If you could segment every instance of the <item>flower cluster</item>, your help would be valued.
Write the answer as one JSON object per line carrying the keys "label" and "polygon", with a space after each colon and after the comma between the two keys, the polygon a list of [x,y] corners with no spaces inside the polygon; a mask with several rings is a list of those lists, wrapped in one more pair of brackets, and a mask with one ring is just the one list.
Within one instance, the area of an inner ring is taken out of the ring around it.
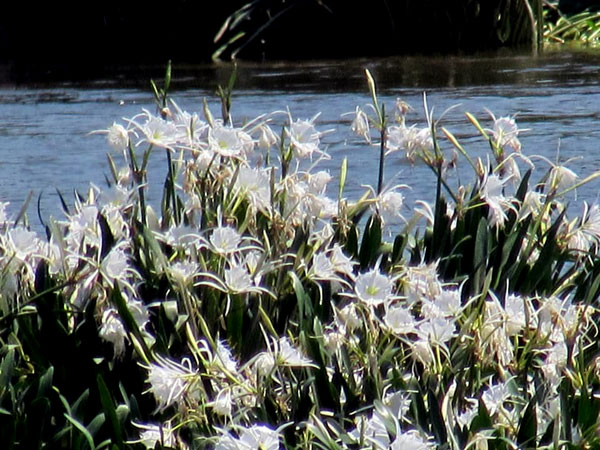
{"label": "flower cluster", "polygon": [[[46,439],[70,446],[81,432],[90,446],[101,437],[133,447],[244,449],[314,448],[468,448],[501,442],[505,446],[550,447],[564,441],[585,447],[597,445],[600,374],[596,320],[600,289],[598,205],[583,204],[583,215],[570,219],[563,199],[582,182],[567,168],[553,163],[531,189],[532,159],[523,156],[516,119],[492,117],[492,129],[484,129],[473,115],[467,116],[491,147],[492,159],[472,159],[448,129],[442,142],[429,110],[425,129],[405,124],[410,107],[399,100],[393,126],[380,119],[382,158],[401,150],[409,161],[423,160],[432,170],[439,187],[435,205],[419,201],[411,218],[400,188],[369,189],[356,201],[344,198],[344,169],[337,199],[327,195],[332,176],[317,165],[328,154],[321,147],[318,115],[307,121],[287,115],[265,115],[242,126],[214,118],[207,107],[202,118],[171,104],[157,116],[148,111],[105,130],[109,145],[123,154],[123,168],[112,164],[113,180],[107,188],[92,186],[86,196],[79,195],[64,219],[49,224],[47,240],[8,217],[0,203],[0,320],[10,325],[0,335],[3,346],[0,381],[14,384],[11,390],[0,384],[0,408],[20,417],[7,394],[34,379],[39,399],[60,396],[61,414],[52,417],[52,425],[65,427]],[[151,152],[164,151],[168,167],[162,202],[149,201],[146,170]],[[445,175],[454,164],[453,150],[463,154],[474,170],[474,184],[451,189]],[[370,117],[359,107],[351,128],[371,144]],[[58,343],[79,357],[78,382],[68,382],[72,367],[52,344]],[[397,218],[404,226],[390,243],[384,238]],[[85,401],[100,408],[94,417],[82,412]],[[280,116],[283,130],[279,138],[270,128]]]}

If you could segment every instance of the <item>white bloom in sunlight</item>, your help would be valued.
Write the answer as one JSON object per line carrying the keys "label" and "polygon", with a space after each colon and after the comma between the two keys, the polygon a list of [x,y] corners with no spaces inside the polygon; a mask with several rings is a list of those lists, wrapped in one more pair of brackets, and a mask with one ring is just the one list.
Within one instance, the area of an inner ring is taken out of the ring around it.
{"label": "white bloom in sunlight", "polygon": [[118,246],[116,246],[110,251],[102,261],[102,273],[110,282],[114,282],[116,280],[123,280],[127,272],[129,266],[128,262],[128,258],[123,248]]}
{"label": "white bloom in sunlight", "polygon": [[480,194],[482,199],[485,201],[489,209],[488,216],[488,220],[491,227],[503,227],[504,223],[507,219],[505,210],[511,207],[510,200],[503,194],[504,185],[507,180],[503,180],[498,176],[494,174],[487,176],[481,188]]}
{"label": "white bloom in sunlight", "polygon": [[438,262],[427,264],[420,264],[416,266],[411,266],[407,267],[405,276],[403,280],[404,294],[406,295],[409,305],[424,299],[434,300],[442,291],[442,285],[439,280],[437,272]]}
{"label": "white bloom in sunlight", "polygon": [[279,138],[267,124],[262,124],[259,128],[260,132],[260,136],[258,140],[258,146],[261,148],[268,149],[275,145],[279,144]]}
{"label": "white bloom in sunlight", "polygon": [[235,373],[237,370],[237,363],[233,357],[231,351],[223,341],[217,339],[216,345],[217,345],[215,358],[216,362],[218,360],[220,365],[226,370],[231,373]]}
{"label": "white bloom in sunlight", "polygon": [[279,433],[275,430],[263,425],[255,425],[244,429],[239,433],[241,446],[242,448],[266,450],[279,450],[280,446],[280,442]]}
{"label": "white bloom in sunlight", "polygon": [[172,147],[177,141],[179,136],[179,132],[175,124],[153,115],[147,111],[146,111],[140,116],[145,116],[146,120],[144,123],[138,123],[135,121],[138,117],[134,117],[130,122],[134,126],[145,136],[136,144],[139,145],[144,142],[157,147],[166,148]]}
{"label": "white bloom in sunlight", "polygon": [[94,205],[88,205],[82,207],[77,213],[71,216],[68,225],[68,230],[69,232],[66,238],[68,244],[75,248],[79,248],[80,245],[85,245],[87,244],[99,248],[101,243],[100,240],[100,232],[98,222],[98,208]]}
{"label": "white bloom in sunlight", "polygon": [[238,250],[241,240],[241,235],[234,228],[226,226],[220,226],[214,229],[209,239],[211,245],[214,252],[218,254],[225,255],[230,254]]}
{"label": "white bloom in sunlight", "polygon": [[7,250],[17,259],[21,261],[30,261],[37,258],[41,249],[41,242],[36,233],[18,225],[16,228],[11,228],[7,234]]}
{"label": "white bloom in sunlight", "polygon": [[10,203],[11,202],[0,202],[0,226],[6,226],[10,221],[6,211],[6,209]]}
{"label": "white bloom in sunlight", "polygon": [[406,432],[398,434],[395,440],[390,443],[389,450],[425,450],[430,449],[435,447],[435,445],[429,443],[421,437],[419,433],[415,430],[411,430]]}
{"label": "white bloom in sunlight", "polygon": [[364,416],[359,416],[355,419],[356,423],[356,428],[348,432],[349,436],[358,442],[364,439],[365,444],[369,444],[369,448],[373,448],[379,450],[389,449],[389,435],[384,420],[376,410],[368,419]]}
{"label": "white bloom in sunlight", "polygon": [[412,353],[413,358],[421,362],[422,364],[427,365],[431,364],[433,362],[434,358],[433,350],[430,343],[428,339],[419,338],[413,343],[411,347]]}
{"label": "white bloom in sunlight", "polygon": [[456,326],[454,322],[446,318],[439,317],[435,317],[422,322],[418,327],[418,331],[424,338],[428,338],[433,343],[447,343],[455,334],[456,330]]}
{"label": "white bloom in sunlight", "polygon": [[366,114],[361,108],[357,106],[355,111],[355,115],[353,120],[351,124],[351,130],[356,134],[364,138],[367,143],[371,143],[370,131],[369,120]]}
{"label": "white bloom in sunlight", "polygon": [[455,317],[460,313],[461,307],[461,294],[459,289],[448,289],[444,288],[433,300],[427,299],[423,300],[422,311],[423,316],[427,318],[442,317]]}
{"label": "white bloom in sunlight", "polygon": [[107,140],[109,144],[114,150],[119,151],[126,149],[129,144],[129,134],[128,130],[121,125],[113,122],[113,125],[107,129]]}
{"label": "white bloom in sunlight", "polygon": [[288,136],[296,157],[301,159],[311,157],[315,153],[323,153],[319,150],[320,138],[321,134],[315,128],[313,123],[316,118],[315,116],[312,120],[301,120],[299,119],[292,123],[290,117],[290,125],[285,129]]}
{"label": "white bloom in sunlight", "polygon": [[[506,314],[506,332],[508,336],[513,336],[518,334],[525,328],[527,319],[526,304],[529,306],[529,300],[518,295],[510,294],[506,296],[504,309]],[[529,313],[531,316],[531,308],[527,307]]]}
{"label": "white bloom in sunlight", "polygon": [[409,310],[399,305],[392,305],[387,308],[382,320],[385,324],[394,334],[399,335],[417,332],[416,331],[416,322]]}
{"label": "white bloom in sunlight", "polygon": [[252,288],[254,286],[251,278],[245,266],[241,264],[235,264],[225,269],[224,274],[225,283],[227,287],[231,292],[236,293],[240,293],[249,292]]}
{"label": "white bloom in sunlight", "polygon": [[519,220],[522,220],[526,218],[530,215],[535,219],[536,219],[542,210],[542,205],[545,199],[544,194],[536,191],[528,191],[525,196],[519,210]]}
{"label": "white bloom in sunlight", "polygon": [[270,374],[275,367],[276,362],[274,356],[269,352],[261,352],[254,358],[252,366],[258,375],[263,376]]}
{"label": "white bloom in sunlight", "polygon": [[178,282],[183,285],[186,285],[192,282],[194,278],[198,273],[199,268],[197,263],[195,263],[188,261],[179,261],[170,265],[168,270],[171,276]]}
{"label": "white bloom in sunlight", "polygon": [[267,213],[270,207],[271,201],[270,178],[269,180],[268,170],[264,169],[245,167],[241,167],[238,173],[234,189],[238,190],[241,194],[246,196],[250,205],[257,210]]}
{"label": "white bloom in sunlight", "polygon": [[417,158],[424,151],[428,152],[432,151],[434,146],[431,131],[428,127],[422,128],[418,128],[414,126],[407,127],[404,124],[388,127],[386,143],[386,147],[390,153],[404,149],[405,156],[410,162],[414,162]]}
{"label": "white bloom in sunlight", "polygon": [[393,298],[394,281],[389,277],[383,274],[376,267],[368,272],[359,274],[355,282],[355,294],[358,299],[367,305],[376,307],[377,306],[385,303]]}
{"label": "white bloom in sunlight", "polygon": [[510,393],[507,382],[501,382],[490,386],[486,389],[482,395],[482,399],[491,417],[497,411],[503,407],[504,402],[510,398]]}
{"label": "white bloom in sunlight", "polygon": [[155,449],[157,444],[161,444],[161,448],[176,448],[177,442],[170,423],[168,422],[161,426],[153,424],[138,424],[134,422],[132,424],[142,430],[139,435],[139,440],[130,442],[133,443],[141,443],[148,450]]}
{"label": "white bloom in sunlight", "polygon": [[233,128],[221,126],[217,126],[210,129],[208,137],[209,148],[220,155],[227,157],[240,157],[244,155],[246,143],[241,137],[239,130]]}
{"label": "white bloom in sunlight", "polygon": [[275,346],[276,347],[277,361],[280,365],[294,367],[312,366],[312,362],[301,353],[298,348],[294,347],[286,336],[279,339]]}
{"label": "white bloom in sunlight", "polygon": [[472,420],[478,415],[479,409],[478,401],[475,399],[467,399],[470,405],[466,409],[466,410],[456,416],[456,420],[461,428],[466,428],[470,427]]}
{"label": "white bloom in sunlight", "polygon": [[332,249],[330,257],[333,267],[336,272],[341,273],[351,278],[353,277],[353,266],[357,264],[349,256],[345,255],[340,245],[337,242]]}
{"label": "white bloom in sunlight", "polygon": [[336,276],[334,270],[334,265],[331,260],[329,256],[324,252],[318,252],[313,255],[311,268],[308,273],[308,276],[316,280],[333,280]]}
{"label": "white bloom in sunlight", "polygon": [[221,390],[213,401],[212,406],[213,411],[218,415],[223,416],[230,416],[232,412],[232,403],[231,394],[229,390]]}
{"label": "white bloom in sunlight", "polygon": [[239,438],[234,437],[228,433],[223,434],[218,440],[215,446],[215,450],[280,450],[280,439],[279,432],[264,425],[254,425],[248,428],[242,428],[238,430]]}
{"label": "white bloom in sunlight", "polygon": [[521,149],[521,144],[518,138],[519,130],[514,118],[510,117],[501,117],[497,119],[495,117],[492,132],[495,142],[501,147],[510,146],[514,151],[519,152]]}
{"label": "white bloom in sunlight", "polygon": [[319,195],[323,195],[324,194],[328,184],[332,178],[328,171],[322,171],[317,172],[313,174],[308,174],[308,182],[309,192]]}
{"label": "white bloom in sunlight", "polygon": [[376,204],[376,208],[379,212],[381,218],[384,223],[395,223],[396,219],[405,220],[401,213],[401,210],[404,203],[404,195],[399,192],[389,190],[382,193],[377,199]]}
{"label": "white bloom in sunlight", "polygon": [[350,304],[340,309],[336,309],[336,321],[340,327],[352,331],[360,327],[362,323],[361,319],[354,304]]}
{"label": "white bloom in sunlight", "polygon": [[190,369],[189,364],[186,365],[163,359],[159,359],[157,363],[152,364],[145,368],[149,371],[147,380],[151,386],[147,392],[153,393],[158,405],[158,409],[162,411],[172,405],[181,403],[186,392],[190,385],[190,381],[196,374]]}
{"label": "white bloom in sunlight", "polygon": [[409,410],[412,401],[410,395],[405,392],[398,391],[398,392],[386,392],[383,398],[383,402],[395,418],[400,420],[405,418]]}
{"label": "white bloom in sunlight", "polygon": [[117,311],[112,308],[107,308],[102,315],[101,325],[99,331],[99,336],[104,340],[113,344],[114,351],[114,355],[118,357],[123,354],[125,347],[125,341],[127,337],[127,333],[121,321]]}
{"label": "white bloom in sunlight", "polygon": [[564,166],[554,165],[551,170],[546,184],[549,192],[553,192],[560,193],[572,187],[576,184],[579,177],[570,169]]}

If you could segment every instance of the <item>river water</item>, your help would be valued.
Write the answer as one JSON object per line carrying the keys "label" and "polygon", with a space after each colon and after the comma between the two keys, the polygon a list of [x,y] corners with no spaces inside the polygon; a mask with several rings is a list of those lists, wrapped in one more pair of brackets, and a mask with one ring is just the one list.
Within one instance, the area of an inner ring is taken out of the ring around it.
{"label": "river water", "polygon": [[[235,122],[241,124],[263,113],[288,110],[294,118],[308,119],[320,112],[316,123],[319,130],[335,130],[323,137],[323,146],[333,158],[320,165],[335,176],[344,157],[349,158],[348,198],[358,197],[364,184],[375,185],[377,181],[378,149],[364,145],[350,130],[351,111],[370,102],[363,69],[368,68],[376,79],[381,100],[391,112],[397,98],[402,98],[416,109],[406,120],[424,127],[423,93],[437,118],[448,108],[455,106],[439,123],[453,132],[473,155],[483,154],[488,147],[463,115],[470,111],[486,126],[492,126],[487,109],[498,116],[515,115],[519,128],[528,129],[520,135],[525,155],[540,155],[553,161],[574,159],[568,165],[582,178],[600,169],[600,54],[560,52],[536,56],[514,54],[471,57],[417,57],[301,63],[239,64],[232,111]],[[121,68],[113,79],[29,85],[5,83],[0,88],[0,202],[10,202],[9,212],[15,215],[31,190],[34,197],[27,211],[32,228],[38,228],[37,199],[43,219],[62,216],[57,189],[70,201],[75,190],[85,192],[91,182],[103,187],[108,170],[105,154],[110,151],[103,135],[89,133],[138,114],[144,108],[155,111],[149,84],[150,77],[160,78],[161,68]],[[203,98],[207,99],[214,114],[219,116],[220,106],[214,94],[218,84],[226,85],[232,66],[175,66],[171,96],[184,110],[201,112]],[[410,165],[394,154],[386,162],[386,179],[411,186],[405,191],[407,214],[415,199],[432,200],[435,180],[426,167]],[[165,167],[164,154],[157,152],[152,160],[150,175],[156,188],[150,193],[155,202],[159,194]],[[577,201],[597,201],[599,181],[578,189]],[[539,175],[549,165],[538,159]],[[284,114],[274,120],[283,123]],[[445,140],[442,147],[451,147]]]}

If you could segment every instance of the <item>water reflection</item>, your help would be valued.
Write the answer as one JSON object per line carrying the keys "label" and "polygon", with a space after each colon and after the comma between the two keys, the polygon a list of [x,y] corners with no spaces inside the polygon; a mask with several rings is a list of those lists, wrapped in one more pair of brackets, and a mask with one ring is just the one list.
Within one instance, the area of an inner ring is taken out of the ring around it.
{"label": "water reflection", "polygon": [[[350,117],[342,115],[369,101],[363,70],[368,67],[376,78],[382,99],[390,108],[399,96],[413,105],[417,112],[408,118],[423,127],[422,94],[427,91],[429,105],[434,107],[438,118],[445,109],[457,104],[461,105],[444,117],[442,124],[456,134],[474,154],[485,154],[487,147],[464,117],[464,111],[472,112],[485,122],[488,108],[498,116],[518,113],[517,120],[521,127],[531,129],[522,135],[523,151],[555,160],[559,148],[561,160],[582,157],[571,166],[583,177],[600,167],[598,119],[600,115],[600,89],[598,81],[600,54],[556,53],[535,57],[524,55],[496,55],[473,57],[416,57],[266,64],[239,63],[233,110],[235,120],[240,124],[264,113],[289,110],[294,117],[309,118],[319,111],[318,129],[338,129],[323,140],[333,158],[323,166],[336,175],[343,156],[349,159],[350,178],[348,196],[358,195],[362,184],[376,184],[376,151],[363,145],[349,130]],[[104,128],[124,117],[132,117],[144,108],[153,109],[153,101],[149,86],[149,78],[161,79],[163,68],[145,68],[142,72],[123,66],[110,78],[98,80],[72,80],[60,83],[19,84],[12,80],[0,89],[0,201],[10,201],[15,212],[32,189],[36,197],[42,191],[42,216],[60,216],[57,188],[69,198],[73,190],[85,191],[90,181],[102,186],[107,170],[105,153],[109,150],[102,136],[88,135],[90,131]],[[183,109],[201,112],[203,98],[209,98],[214,115],[221,110],[213,95],[217,86],[226,84],[231,72],[231,65],[201,66],[176,66],[172,96]],[[423,166],[414,168],[393,156],[388,163],[387,177],[412,185],[411,197],[432,198],[431,176]],[[158,151],[152,165],[153,176],[160,180],[164,166],[164,155]],[[591,187],[578,193],[580,199],[595,200],[597,188]],[[286,115],[274,115],[274,123],[282,126]],[[35,223],[35,209],[33,204],[29,215]],[[160,185],[157,181],[155,196],[159,195]]]}

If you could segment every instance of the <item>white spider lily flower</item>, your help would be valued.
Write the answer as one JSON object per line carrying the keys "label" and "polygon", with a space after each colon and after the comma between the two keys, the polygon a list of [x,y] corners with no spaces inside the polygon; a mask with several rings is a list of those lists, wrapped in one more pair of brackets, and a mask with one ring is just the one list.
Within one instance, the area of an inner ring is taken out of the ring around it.
{"label": "white spider lily flower", "polygon": [[307,174],[308,182],[309,192],[319,195],[323,195],[325,192],[328,184],[332,179],[332,178],[328,171],[321,170],[313,174]]}
{"label": "white spider lily flower", "polygon": [[364,139],[367,143],[371,143],[370,129],[369,120],[367,115],[361,108],[357,106],[354,114],[355,114],[351,124],[351,130],[356,134]]}
{"label": "white spider lily flower", "polygon": [[271,186],[268,169],[252,168],[243,166],[239,170],[235,182],[234,189],[246,196],[248,202],[254,209],[262,212],[268,214],[271,204]]}
{"label": "white spider lily flower", "polygon": [[460,413],[456,416],[456,420],[460,427],[464,429],[469,428],[474,418],[478,415],[479,411],[479,404],[477,400],[478,399],[468,398],[467,401],[469,405],[464,411]]}
{"label": "white spider lily flower", "polygon": [[434,354],[429,339],[420,337],[420,338],[413,342],[411,346],[411,354],[414,359],[421,362],[423,365],[427,366],[433,363],[434,359]]}
{"label": "white spider lily flower", "polygon": [[100,248],[101,244],[101,239],[98,216],[99,211],[97,205],[87,205],[80,208],[78,212],[70,217],[67,226],[68,233],[65,239],[69,247],[74,250],[79,248],[80,245],[89,245],[96,248]]}
{"label": "white spider lily flower", "polygon": [[231,351],[227,346],[222,340],[217,340],[216,345],[217,347],[215,352],[215,356],[214,360],[219,362],[220,365],[226,370],[231,373],[237,373],[237,361],[233,357]]}
{"label": "white spider lily flower", "polygon": [[225,157],[235,157],[240,158],[251,151],[254,145],[252,139],[244,132],[238,129],[224,126],[215,126],[209,130],[208,139],[209,149],[218,154]]}
{"label": "white spider lily flower", "polygon": [[420,323],[417,328],[419,334],[425,339],[429,339],[430,342],[437,344],[446,344],[456,333],[456,325],[453,320],[441,317],[435,317],[426,320]]}
{"label": "white spider lily flower", "polygon": [[546,185],[548,192],[561,194],[563,192],[575,186],[579,178],[577,174],[567,167],[558,165],[553,165],[547,180]]}
{"label": "white spider lily flower", "polygon": [[242,242],[242,237],[236,229],[226,226],[219,226],[214,229],[209,239],[211,245],[211,249],[216,253],[222,255],[227,255],[235,252],[239,250],[240,243]]}
{"label": "white spider lily flower", "polygon": [[108,308],[103,312],[99,332],[99,336],[104,340],[113,344],[114,357],[119,357],[123,354],[125,347],[125,341],[127,338],[127,333],[125,329],[118,313],[114,308]]}
{"label": "white spider lily flower", "polygon": [[424,299],[421,311],[422,315],[426,318],[443,317],[456,317],[460,312],[462,306],[461,303],[461,293],[459,289],[451,289],[443,288],[439,294],[433,299]]}
{"label": "white spider lily flower", "polygon": [[389,434],[384,419],[378,411],[375,411],[368,419],[364,416],[359,416],[355,419],[356,423],[356,427],[347,433],[350,437],[358,443],[364,441],[365,444],[369,443],[369,448],[373,447],[374,449],[381,450],[388,449],[390,441]]}
{"label": "white spider lily flower", "polygon": [[112,126],[110,126],[106,132],[107,134],[107,140],[110,147],[117,151],[123,151],[128,147],[129,143],[129,132],[126,128],[121,125],[114,122]]}
{"label": "white spider lily flower", "polygon": [[410,333],[417,333],[416,321],[408,309],[400,305],[392,305],[387,308],[383,317],[383,322],[390,330],[394,335],[404,335]]}
{"label": "white spider lily flower", "polygon": [[318,114],[310,120],[303,120],[297,119],[294,123],[291,118],[289,118],[290,122],[285,131],[290,140],[291,145],[297,158],[301,159],[313,157],[311,156],[316,153],[323,154],[319,149],[321,133],[317,131],[314,125],[314,122],[318,116]]}
{"label": "white spider lily flower", "polygon": [[133,269],[129,267],[129,261],[123,245],[118,245],[111,249],[110,251],[101,262],[101,272],[106,279],[112,284],[116,281],[124,281],[126,277],[129,273],[136,273]]}
{"label": "white spider lily flower", "polygon": [[[138,146],[143,143],[147,143],[154,146],[162,148],[172,148],[177,142],[180,136],[180,132],[174,123],[153,115],[145,109],[143,113],[127,121],[144,136],[135,144]],[[141,124],[136,121],[139,117],[144,117],[145,121]]]}
{"label": "white spider lily flower", "polygon": [[189,361],[185,360],[181,363],[176,362],[162,358],[158,358],[156,363],[152,363],[149,367],[145,367],[148,371],[148,376],[147,380],[151,387],[146,392],[152,393],[157,403],[158,411],[163,411],[170,406],[183,403],[186,392],[195,381],[198,374],[191,369]]}
{"label": "white spider lily flower", "polygon": [[415,430],[410,430],[403,433],[398,434],[395,439],[391,442],[389,446],[389,450],[426,450],[431,449],[437,447],[433,444],[423,439],[419,433]]}
{"label": "white spider lily flower", "polygon": [[312,362],[302,354],[298,348],[292,345],[288,337],[284,337],[275,342],[275,352],[277,356],[277,362],[279,365],[291,367],[302,367],[315,366]]}
{"label": "white spider lily flower", "polygon": [[512,148],[516,152],[520,152],[521,148],[521,144],[518,138],[519,130],[514,117],[502,117],[496,118],[492,115],[493,120],[494,120],[492,132],[494,140],[498,146],[503,148],[507,146]]}
{"label": "white spider lily flower", "polygon": [[353,271],[355,266],[359,263],[355,262],[348,256],[344,253],[341,246],[337,242],[331,250],[330,259],[333,265],[333,269],[337,272],[345,275],[350,278],[354,277]]}
{"label": "white spider lily flower", "polygon": [[411,266],[407,267],[405,275],[403,279],[403,289],[409,304],[411,305],[418,301],[425,299],[433,300],[440,294],[443,288],[438,276],[437,270],[439,261],[427,264],[420,264],[416,266]]}
{"label": "white spider lily flower", "polygon": [[195,276],[200,274],[198,264],[190,261],[179,261],[168,266],[168,272],[173,279],[177,282],[183,286],[186,286],[193,282]]}
{"label": "white spider lily flower", "polygon": [[430,127],[418,128],[414,126],[408,127],[402,125],[389,127],[386,136],[386,142],[387,154],[403,150],[406,159],[411,162],[415,162],[417,158],[425,152],[431,152],[434,146]]}
{"label": "white spider lily flower", "polygon": [[356,329],[357,329],[362,325],[362,321],[357,311],[356,305],[352,303],[347,305],[340,309],[335,308],[335,321],[340,329],[347,330],[351,332]]}
{"label": "white spider lily flower", "polygon": [[16,228],[11,228],[6,234],[6,238],[4,243],[6,252],[13,257],[22,262],[29,262],[34,263],[40,256],[42,249],[42,242],[36,232],[31,231],[21,226],[17,226]]}
{"label": "white spider lily flower", "polygon": [[519,211],[519,221],[524,220],[531,215],[534,220],[538,217],[542,210],[542,206],[545,200],[545,195],[539,192],[535,191],[528,191],[525,196],[520,206]]}
{"label": "white spider lily flower", "polygon": [[500,382],[490,386],[484,391],[482,395],[482,399],[491,417],[492,416],[503,407],[504,402],[505,402],[509,399],[511,395],[508,386],[508,382]]}
{"label": "white spider lily flower", "polygon": [[197,230],[189,226],[183,225],[176,226],[172,226],[163,234],[162,239],[169,245],[181,249],[187,249],[199,246],[203,238]]}
{"label": "white spider lily flower", "polygon": [[177,444],[177,440],[171,425],[169,421],[163,425],[149,424],[140,424],[132,422],[134,426],[142,430],[139,435],[139,439],[134,441],[126,442],[131,444],[140,443],[148,450],[154,450],[159,443],[162,448],[176,448]]}
{"label": "white spider lily flower", "polygon": [[369,306],[376,307],[380,305],[385,304],[394,298],[393,289],[394,291],[394,280],[390,277],[381,273],[377,267],[367,272],[359,274],[356,278],[355,283],[355,296],[362,302]]}
{"label": "white spider lily flower", "polygon": [[488,220],[491,227],[498,227],[502,228],[507,218],[505,211],[508,209],[513,208],[510,199],[504,196],[503,189],[507,180],[503,180],[498,175],[492,174],[486,177],[481,187],[480,193],[481,197],[486,203],[489,209],[488,214]]}
{"label": "white spider lily flower", "polygon": [[[520,333],[527,325],[528,320],[531,322],[535,320],[535,316],[533,313],[533,308],[531,304],[531,300],[515,294],[506,295],[504,308],[506,315],[506,332],[508,336],[514,336]],[[530,322],[529,326],[534,326],[534,324]]]}
{"label": "white spider lily flower", "polygon": [[254,425],[248,428],[241,428],[237,430],[239,438],[234,437],[228,433],[223,434],[218,440],[215,445],[215,450],[280,450],[280,434],[278,430],[274,430],[264,425]]}
{"label": "white spider lily flower", "polygon": [[260,134],[258,141],[258,146],[264,149],[268,149],[278,144],[280,140],[279,136],[273,132],[273,131],[265,122],[259,126]]}
{"label": "white spider lily flower", "polygon": [[[376,203],[371,207],[378,212],[384,224],[393,223],[397,223],[397,218],[404,222],[405,220],[401,212],[404,202],[404,196],[402,193],[392,190],[384,190],[376,199]],[[407,186],[398,186],[402,188]]]}
{"label": "white spider lily flower", "polygon": [[251,292],[255,286],[245,265],[237,263],[239,264],[234,264],[224,270],[224,280],[229,292],[234,293],[240,293]]}
{"label": "white spider lily flower", "polygon": [[217,395],[211,404],[213,410],[217,415],[227,417],[231,416],[233,404],[232,403],[231,393],[229,389],[224,389],[219,391]]}
{"label": "white spider lily flower", "polygon": [[317,280],[332,280],[336,278],[335,270],[334,269],[334,265],[330,258],[326,252],[318,252],[313,255],[312,262],[311,266],[307,274],[310,279]]}

